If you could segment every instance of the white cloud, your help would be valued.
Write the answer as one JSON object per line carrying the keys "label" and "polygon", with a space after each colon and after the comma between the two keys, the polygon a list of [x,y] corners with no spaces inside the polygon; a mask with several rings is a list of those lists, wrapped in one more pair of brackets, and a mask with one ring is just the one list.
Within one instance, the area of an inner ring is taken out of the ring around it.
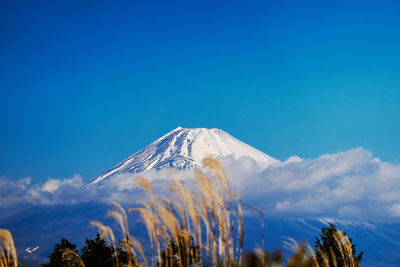
{"label": "white cloud", "polygon": [[400,204],[395,204],[391,206],[390,209],[390,210],[392,214],[392,216],[396,217],[400,217]]}
{"label": "white cloud", "polygon": [[[362,148],[357,148],[333,154],[326,154],[314,159],[305,159],[295,156],[283,162],[261,171],[250,157],[237,160],[230,158],[223,159],[223,163],[234,191],[241,193],[244,202],[262,209],[265,215],[271,217],[332,217],[357,220],[381,220],[400,217],[400,166],[383,162],[373,157],[370,152]],[[84,184],[80,175],[65,179],[58,179],[50,178],[43,184],[33,184],[30,178],[15,180],[0,177],[0,212],[7,209],[28,203],[36,205],[49,204],[70,204],[78,202],[95,201],[106,203],[112,200],[127,204],[131,204],[147,196],[144,192],[137,190],[133,182],[133,176],[127,175],[118,175],[106,181],[100,186],[92,186]],[[159,172],[153,171],[144,175],[152,181],[156,191],[164,194],[168,193],[171,176],[170,171],[164,170]],[[177,173],[185,183],[191,186],[194,176],[193,172],[186,171]]]}
{"label": "white cloud", "polygon": [[357,148],[350,150],[333,154],[326,154],[316,159],[306,159],[292,158],[273,168],[269,168],[260,174],[254,173],[251,180],[233,176],[232,179],[241,179],[241,183],[237,188],[241,191],[244,199],[251,202],[251,204],[261,206],[266,214],[271,216],[312,217],[324,216],[341,217],[356,219],[382,219],[395,215],[397,210],[393,205],[400,200],[400,166],[382,162],[372,156],[370,152],[362,148]]}
{"label": "white cloud", "polygon": [[75,176],[69,179],[60,180],[56,179],[49,178],[46,183],[41,187],[42,191],[46,191],[52,193],[59,189],[60,187],[67,186],[71,186],[75,188],[80,188],[83,184],[82,179],[80,175],[75,175]]}

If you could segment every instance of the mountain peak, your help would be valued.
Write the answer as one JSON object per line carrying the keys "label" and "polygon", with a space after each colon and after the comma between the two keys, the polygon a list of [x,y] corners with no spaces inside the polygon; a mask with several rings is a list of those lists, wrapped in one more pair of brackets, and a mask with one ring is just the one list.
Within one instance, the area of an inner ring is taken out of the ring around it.
{"label": "mountain peak", "polygon": [[152,170],[159,170],[163,168],[174,168],[180,170],[186,170],[196,168],[201,166],[203,158],[210,156],[221,158],[232,156],[236,159],[243,157],[253,158],[260,167],[266,167],[278,161],[277,160],[246,144],[233,137],[229,134],[219,129],[215,128],[210,129],[206,128],[183,128],[179,126],[175,129],[126,159],[105,173],[93,179],[91,183],[95,184],[109,177],[119,174],[134,174],[143,173]]}

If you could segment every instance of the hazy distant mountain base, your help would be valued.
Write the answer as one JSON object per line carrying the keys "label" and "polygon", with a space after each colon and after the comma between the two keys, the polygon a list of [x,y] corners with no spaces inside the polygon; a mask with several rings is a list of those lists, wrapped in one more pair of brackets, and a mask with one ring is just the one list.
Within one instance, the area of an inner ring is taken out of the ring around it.
{"label": "hazy distant mountain base", "polygon": [[[135,175],[143,175],[151,181],[156,193],[168,194],[171,174],[166,168],[174,168],[184,184],[190,187],[195,176],[191,169],[201,167],[202,159],[207,156],[213,156],[221,159],[230,181],[233,191],[241,194],[243,202],[258,208],[263,211],[266,218],[314,218],[323,217],[350,218],[354,221],[361,221],[371,218],[379,218],[383,220],[400,220],[400,204],[398,200],[400,189],[400,165],[383,162],[376,158],[368,151],[362,148],[357,148],[333,154],[325,154],[315,159],[304,159],[294,156],[282,162],[236,139],[224,131],[204,128],[186,129],[180,127],[162,137],[117,165],[109,171],[95,178],[89,183],[85,183],[79,175],[63,180],[49,178],[44,184],[33,184],[28,177],[16,181],[0,179],[3,188],[1,197],[0,218],[7,218],[5,214],[17,214],[5,220],[0,220],[0,228],[7,228],[12,232],[20,257],[28,266],[45,261],[55,243],[60,241],[61,237],[66,237],[81,248],[85,238],[94,238],[96,229],[90,227],[89,220],[99,220],[117,230],[115,222],[104,218],[109,206],[100,203],[115,201],[130,207],[138,200],[146,198],[146,192],[136,190],[133,180]],[[300,242],[307,239],[313,245],[315,235],[329,222],[335,223],[339,229],[346,231],[354,240],[358,251],[365,251],[363,266],[398,266],[400,261],[400,223],[355,223],[325,219],[301,220],[277,219],[266,219],[265,224],[265,243],[267,249],[282,248],[284,237],[291,237]],[[261,232],[259,219],[247,216],[245,226],[245,248],[252,249],[261,244]],[[146,232],[136,218],[130,216],[131,233],[146,243]],[[25,251],[26,248],[40,246],[37,250],[31,253]],[[286,250],[286,255],[292,254]]]}
{"label": "hazy distant mountain base", "polygon": [[[66,206],[32,207],[17,215],[0,222],[0,228],[6,228],[10,230],[14,237],[19,256],[23,262],[29,266],[33,266],[47,261],[47,257],[52,250],[55,243],[59,242],[62,236],[77,244],[80,249],[83,245],[85,238],[93,239],[97,230],[89,225],[89,221],[98,220],[112,227],[119,237],[118,228],[115,222],[105,218],[106,211],[111,208],[109,205],[90,203]],[[400,261],[400,223],[377,224],[371,223],[352,223],[344,221],[325,219],[305,220],[283,219],[265,219],[265,245],[267,249],[282,249],[286,255],[291,255],[290,251],[286,250],[283,245],[284,237],[291,237],[300,242],[306,240],[313,246],[314,236],[318,234],[321,228],[331,221],[340,229],[346,232],[353,238],[357,251],[364,251],[363,266],[397,266]],[[260,221],[258,217],[248,216],[245,220],[245,237],[244,248],[250,251],[262,243]],[[131,233],[146,243],[147,239],[146,231],[141,224],[139,219],[133,215],[129,215]],[[26,248],[39,246],[39,249],[31,254],[25,251]]]}

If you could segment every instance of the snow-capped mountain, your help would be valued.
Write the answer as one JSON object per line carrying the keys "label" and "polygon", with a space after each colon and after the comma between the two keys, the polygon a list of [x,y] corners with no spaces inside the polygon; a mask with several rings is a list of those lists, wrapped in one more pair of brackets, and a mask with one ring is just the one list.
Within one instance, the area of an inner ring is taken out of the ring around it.
{"label": "snow-capped mountain", "polygon": [[158,170],[165,168],[174,168],[180,170],[186,170],[200,167],[204,157],[211,156],[219,158],[232,157],[236,159],[243,157],[247,157],[251,158],[262,168],[267,167],[279,161],[252,147],[240,141],[224,131],[217,129],[198,128],[190,129],[178,127],[123,161],[105,173],[93,179],[90,183],[96,184],[107,178],[117,174],[132,174],[143,173],[153,169]]}

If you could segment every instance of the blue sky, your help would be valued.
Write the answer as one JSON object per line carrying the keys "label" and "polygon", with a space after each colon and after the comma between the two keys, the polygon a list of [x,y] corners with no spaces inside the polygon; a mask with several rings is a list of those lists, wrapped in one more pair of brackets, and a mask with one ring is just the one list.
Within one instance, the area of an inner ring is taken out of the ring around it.
{"label": "blue sky", "polygon": [[92,178],[176,127],[217,127],[272,156],[282,160],[293,155],[309,158],[362,146],[384,161],[397,162],[400,155],[400,16],[400,4],[396,1],[131,1],[117,3],[72,1],[10,2],[1,1],[0,6],[0,174],[16,178],[31,176],[34,181],[44,181],[49,177],[70,177],[75,173],[81,173],[85,180]]}

